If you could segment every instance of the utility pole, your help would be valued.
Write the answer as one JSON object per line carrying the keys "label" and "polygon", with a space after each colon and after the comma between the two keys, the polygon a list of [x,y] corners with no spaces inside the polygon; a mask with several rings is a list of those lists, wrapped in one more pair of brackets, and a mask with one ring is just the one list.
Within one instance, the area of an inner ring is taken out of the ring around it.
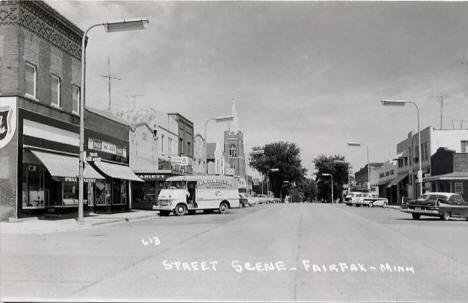
{"label": "utility pole", "polygon": [[108,72],[106,75],[102,75],[100,76],[108,79],[108,110],[111,111],[111,80],[123,80],[121,79],[116,77],[111,74],[110,67],[110,57],[108,57],[107,66],[108,64]]}
{"label": "utility pole", "polygon": [[127,95],[127,97],[133,98],[133,106],[136,107],[136,99],[137,97],[141,97],[145,95],[141,94],[133,94],[131,95]]}

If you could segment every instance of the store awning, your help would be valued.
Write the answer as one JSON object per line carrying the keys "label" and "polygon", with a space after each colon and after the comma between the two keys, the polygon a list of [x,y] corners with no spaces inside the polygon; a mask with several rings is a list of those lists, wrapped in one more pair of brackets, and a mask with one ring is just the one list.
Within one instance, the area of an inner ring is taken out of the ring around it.
{"label": "store awning", "polygon": [[127,180],[131,181],[144,182],[143,180],[136,175],[135,174],[128,166],[113,164],[105,162],[95,162],[95,164],[102,172],[110,177],[118,179]]}
{"label": "store awning", "polygon": [[[77,157],[61,155],[42,151],[30,150],[42,163],[47,169],[51,175],[57,177],[74,178],[78,178],[79,174],[79,158]],[[105,178],[101,175],[89,165],[86,165],[85,169],[83,174],[85,179],[103,179]]]}
{"label": "store awning", "polygon": [[468,172],[451,172],[453,173],[448,173],[446,174],[433,176],[427,177],[424,178],[424,181],[437,181],[441,180],[441,181],[460,180],[468,180]]}
{"label": "store awning", "polygon": [[387,188],[389,188],[393,186],[395,186],[408,176],[407,172],[406,174],[403,174],[398,176],[393,179],[391,183],[387,185]]}

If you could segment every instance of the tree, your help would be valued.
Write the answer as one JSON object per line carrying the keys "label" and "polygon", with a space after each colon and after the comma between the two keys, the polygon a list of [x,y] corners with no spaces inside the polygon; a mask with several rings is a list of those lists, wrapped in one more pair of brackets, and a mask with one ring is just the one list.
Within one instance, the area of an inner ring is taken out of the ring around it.
{"label": "tree", "polygon": [[280,141],[280,142],[271,143],[261,147],[254,147],[249,164],[263,175],[268,177],[273,192],[275,197],[279,197],[287,195],[290,189],[292,183],[301,181],[304,177],[306,170],[301,166],[300,150],[295,143],[292,143]]}
{"label": "tree", "polygon": [[346,184],[348,179],[348,165],[345,163],[335,163],[335,160],[344,161],[344,156],[338,155],[331,156],[331,155],[326,156],[322,154],[314,159],[315,168],[317,172],[316,175],[317,190],[318,190],[317,196],[319,200],[324,199],[331,202],[331,178],[327,176],[323,176],[323,173],[327,173],[333,175],[333,181],[334,199],[339,198],[343,190],[343,184]]}

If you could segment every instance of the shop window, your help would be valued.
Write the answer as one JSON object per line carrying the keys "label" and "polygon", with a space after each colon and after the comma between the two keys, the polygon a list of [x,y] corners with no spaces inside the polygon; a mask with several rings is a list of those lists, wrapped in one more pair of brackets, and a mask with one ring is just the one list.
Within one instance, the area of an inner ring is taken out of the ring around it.
{"label": "shop window", "polygon": [[463,183],[461,182],[456,182],[454,183],[455,193],[463,194]]}
{"label": "shop window", "polygon": [[39,166],[35,165],[27,164],[23,164],[22,189],[22,201],[24,209],[31,208],[44,208],[46,199],[45,182],[45,172],[43,168]]}
{"label": "shop window", "polygon": [[63,185],[63,199],[79,199],[78,183],[76,182],[64,182]]}
{"label": "shop window", "polygon": [[36,90],[37,70],[36,66],[30,63],[26,63],[25,66],[25,94],[31,97],[36,98]]}
{"label": "shop window", "polygon": [[51,105],[57,107],[61,107],[61,101],[60,97],[61,93],[61,79],[57,76],[52,74],[51,77]]}

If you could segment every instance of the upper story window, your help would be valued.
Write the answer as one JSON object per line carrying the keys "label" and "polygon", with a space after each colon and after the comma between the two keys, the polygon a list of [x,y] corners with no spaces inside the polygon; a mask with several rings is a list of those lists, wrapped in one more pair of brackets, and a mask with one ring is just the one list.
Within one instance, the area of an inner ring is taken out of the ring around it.
{"label": "upper story window", "polygon": [[26,62],[25,67],[25,94],[34,98],[36,98],[36,87],[37,71],[37,67],[34,65],[30,63]]}
{"label": "upper story window", "polygon": [[230,157],[237,157],[237,148],[233,143],[231,146],[230,144],[229,153]]}
{"label": "upper story window", "polygon": [[77,85],[72,85],[72,112],[77,115],[80,115],[80,87],[76,86]]}
{"label": "upper story window", "polygon": [[191,155],[191,143],[189,142],[187,142],[187,154],[190,155]]}
{"label": "upper story window", "polygon": [[468,140],[462,140],[461,143],[461,152],[463,153],[467,153],[468,151]]}
{"label": "upper story window", "polygon": [[61,107],[61,97],[60,99],[61,93],[61,79],[57,76],[52,74],[51,77],[51,105],[55,106],[56,107]]}
{"label": "upper story window", "polygon": [[172,138],[168,138],[168,155],[172,155],[172,140],[173,142]]}
{"label": "upper story window", "polygon": [[162,134],[161,137],[161,153],[165,154],[164,153],[164,134]]}

